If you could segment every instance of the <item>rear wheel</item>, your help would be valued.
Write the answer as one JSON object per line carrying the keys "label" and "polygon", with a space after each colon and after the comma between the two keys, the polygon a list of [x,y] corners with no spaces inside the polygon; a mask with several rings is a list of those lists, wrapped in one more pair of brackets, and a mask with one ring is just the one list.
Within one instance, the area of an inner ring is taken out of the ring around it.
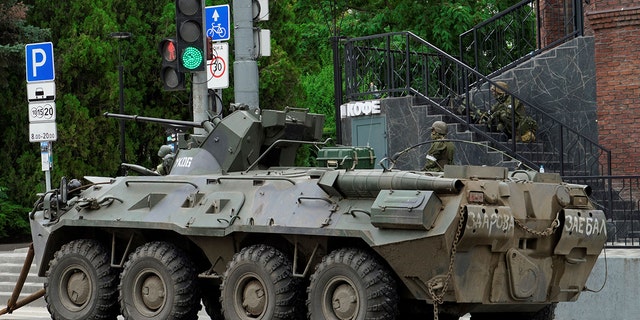
{"label": "rear wheel", "polygon": [[111,267],[108,253],[98,241],[86,239],[72,241],[62,246],[60,250],[56,252],[50,264],[45,283],[45,299],[47,303],[47,307],[53,319],[115,319],[118,313],[117,304],[117,271]]}
{"label": "rear wheel", "polygon": [[191,260],[178,248],[172,244],[164,242],[151,242],[140,247],[130,255],[128,261],[125,263],[120,282],[120,303],[123,316],[127,319],[197,319],[197,313],[200,307],[200,301],[196,270]]}
{"label": "rear wheel", "polygon": [[284,254],[272,247],[264,245],[254,245],[243,249],[233,257],[225,272],[221,288],[221,297],[223,315],[227,319],[238,319],[242,320],[257,319],[291,319],[296,317],[299,286],[297,280],[292,277],[292,263]]}
{"label": "rear wheel", "polygon": [[308,292],[308,298],[307,303],[310,320],[368,320],[372,319],[385,320],[395,319],[398,313],[398,297],[395,282],[390,273],[374,256],[362,250],[345,248],[334,251],[324,257],[312,276]]}

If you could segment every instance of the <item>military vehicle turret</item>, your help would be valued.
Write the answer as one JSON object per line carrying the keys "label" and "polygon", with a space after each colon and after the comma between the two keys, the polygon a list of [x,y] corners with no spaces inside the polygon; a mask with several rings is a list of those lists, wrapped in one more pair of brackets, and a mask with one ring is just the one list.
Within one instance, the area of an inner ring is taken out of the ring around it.
{"label": "military vehicle turret", "polygon": [[[59,188],[41,195],[30,215],[38,274],[45,278],[46,302],[53,319],[115,319],[119,313],[126,319],[195,319],[202,303],[212,319],[323,319],[339,320],[440,318],[455,319],[470,312],[472,319],[552,319],[555,303],[577,300],[606,240],[605,216],[590,203],[588,186],[563,183],[557,174],[509,170],[501,167],[447,166],[442,173],[394,170],[392,162],[382,161],[383,169],[373,169],[375,157],[369,148],[327,147],[321,141],[324,117],[299,109],[260,111],[238,110],[224,118],[201,123],[154,121],[203,127],[205,134],[182,134],[167,176],[136,165],[124,165],[131,174],[117,177],[85,177],[83,181],[63,179]],[[294,167],[296,150],[302,143],[314,143],[320,148],[317,167]]]}

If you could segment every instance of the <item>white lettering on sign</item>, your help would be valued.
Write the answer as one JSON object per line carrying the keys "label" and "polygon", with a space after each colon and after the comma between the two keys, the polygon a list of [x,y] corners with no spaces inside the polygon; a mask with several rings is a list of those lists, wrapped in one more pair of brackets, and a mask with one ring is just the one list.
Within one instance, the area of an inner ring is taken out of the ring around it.
{"label": "white lettering on sign", "polygon": [[592,235],[599,235],[601,234],[606,235],[607,231],[606,228],[606,224],[604,219],[600,219],[589,217],[580,217],[569,215],[565,216],[565,231],[573,233],[582,234],[589,236]]}
{"label": "white lettering on sign", "polygon": [[188,168],[191,166],[192,160],[194,158],[190,157],[181,157],[176,160],[175,166],[179,167]]}
{"label": "white lettering on sign", "polygon": [[[39,48],[36,48],[31,51],[32,55],[33,66],[32,67],[32,75],[34,78],[37,77],[37,68],[40,67],[44,66],[47,60],[47,58],[46,54],[44,50]],[[41,60],[38,59],[38,55],[42,56]]]}
{"label": "white lettering on sign", "polygon": [[362,116],[376,114],[380,114],[380,100],[370,100],[366,101],[362,101],[352,102],[345,104],[341,105],[341,118]]}
{"label": "white lettering on sign", "polygon": [[467,228],[478,229],[484,229],[488,231],[488,233],[492,233],[493,230],[499,230],[497,231],[507,232],[514,228],[514,220],[512,215],[507,214],[503,214],[493,213],[489,214],[480,212],[469,212],[468,215]]}

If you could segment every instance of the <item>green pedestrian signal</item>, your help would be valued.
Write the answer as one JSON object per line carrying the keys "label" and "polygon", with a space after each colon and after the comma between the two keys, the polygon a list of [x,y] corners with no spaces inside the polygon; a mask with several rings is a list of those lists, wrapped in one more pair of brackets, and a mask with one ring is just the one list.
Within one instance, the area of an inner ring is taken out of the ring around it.
{"label": "green pedestrian signal", "polygon": [[195,47],[188,47],[183,50],[182,55],[182,66],[187,69],[192,71],[197,69],[203,65],[204,55],[202,51]]}

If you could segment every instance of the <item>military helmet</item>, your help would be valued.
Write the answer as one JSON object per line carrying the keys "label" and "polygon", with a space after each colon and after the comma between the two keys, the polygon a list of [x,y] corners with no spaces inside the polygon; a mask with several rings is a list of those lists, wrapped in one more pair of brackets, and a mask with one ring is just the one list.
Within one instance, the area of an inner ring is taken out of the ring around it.
{"label": "military helmet", "polygon": [[441,121],[435,121],[432,126],[431,128],[437,133],[439,134],[446,135],[447,133],[447,125],[445,122]]}
{"label": "military helmet", "polygon": [[502,81],[498,81],[493,85],[491,85],[491,90],[492,92],[501,93],[505,93],[504,90],[504,89],[508,89],[508,86],[506,82]]}
{"label": "military helmet", "polygon": [[170,146],[168,145],[162,145],[159,150],[158,152],[158,156],[161,158],[163,158],[168,154],[172,153],[172,150]]}

